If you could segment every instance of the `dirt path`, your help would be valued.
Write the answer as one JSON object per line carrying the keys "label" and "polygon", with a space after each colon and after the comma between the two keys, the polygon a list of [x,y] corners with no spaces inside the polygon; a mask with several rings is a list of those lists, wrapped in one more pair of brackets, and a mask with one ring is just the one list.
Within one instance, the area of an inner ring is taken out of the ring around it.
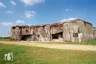
{"label": "dirt path", "polygon": [[96,51],[96,45],[92,46],[94,45],[83,45],[69,44],[50,44],[40,43],[34,42],[36,43],[32,42],[19,42],[5,41],[0,41],[0,43],[7,44],[14,44],[18,45],[31,46],[41,47],[48,48],[60,49],[71,50],[76,50],[89,51]]}

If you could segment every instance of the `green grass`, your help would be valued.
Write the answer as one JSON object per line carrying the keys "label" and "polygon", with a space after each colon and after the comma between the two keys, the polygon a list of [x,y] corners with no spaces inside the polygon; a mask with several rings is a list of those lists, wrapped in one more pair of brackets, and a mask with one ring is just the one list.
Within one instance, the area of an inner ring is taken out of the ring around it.
{"label": "green grass", "polygon": [[90,44],[96,45],[96,40],[94,40],[90,42],[87,43]]}
{"label": "green grass", "polygon": [[[0,64],[96,64],[96,51],[78,51],[64,50],[52,49],[37,47],[30,47],[26,46],[12,45],[4,44],[0,44]],[[4,61],[4,54],[9,53],[7,52],[12,52],[14,56],[14,60],[12,62],[8,62]]]}
{"label": "green grass", "polygon": [[77,44],[88,45],[96,45],[96,40],[92,40],[94,41],[86,42],[70,42],[67,44]]}
{"label": "green grass", "polygon": [[0,39],[0,41],[10,41],[10,39]]}
{"label": "green grass", "polygon": [[0,41],[10,41],[10,38],[7,39],[3,38],[0,37]]}

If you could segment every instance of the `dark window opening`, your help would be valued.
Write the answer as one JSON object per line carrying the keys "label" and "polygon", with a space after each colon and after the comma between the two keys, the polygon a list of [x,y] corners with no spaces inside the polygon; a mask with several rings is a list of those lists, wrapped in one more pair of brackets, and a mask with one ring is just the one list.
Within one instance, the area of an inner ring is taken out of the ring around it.
{"label": "dark window opening", "polygon": [[78,33],[73,33],[73,37],[78,37]]}
{"label": "dark window opening", "polygon": [[11,28],[13,29],[17,28],[15,27]]}
{"label": "dark window opening", "polygon": [[29,39],[30,39],[30,35],[22,35],[22,36],[21,40],[25,41]]}
{"label": "dark window opening", "polygon": [[26,29],[26,33],[29,33],[28,29],[27,31]]}
{"label": "dark window opening", "polygon": [[80,28],[78,28],[78,33],[80,33]]}
{"label": "dark window opening", "polygon": [[37,37],[40,37],[40,35],[37,35]]}
{"label": "dark window opening", "polygon": [[52,34],[52,39],[56,39],[63,38],[63,32],[59,32],[61,33]]}

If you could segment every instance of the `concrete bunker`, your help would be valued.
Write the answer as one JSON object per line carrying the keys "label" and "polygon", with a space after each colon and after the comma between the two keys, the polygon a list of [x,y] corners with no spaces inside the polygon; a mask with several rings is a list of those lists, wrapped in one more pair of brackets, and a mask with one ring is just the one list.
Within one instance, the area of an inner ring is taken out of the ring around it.
{"label": "concrete bunker", "polygon": [[29,41],[27,40],[34,41],[57,41],[72,42],[85,42],[89,41],[94,40],[96,39],[96,28],[93,29],[93,28],[92,24],[83,20],[77,19],[68,21],[62,22],[60,22],[52,24],[43,25],[29,26],[13,26],[11,29],[12,34],[11,35],[11,39],[14,40],[20,40]]}

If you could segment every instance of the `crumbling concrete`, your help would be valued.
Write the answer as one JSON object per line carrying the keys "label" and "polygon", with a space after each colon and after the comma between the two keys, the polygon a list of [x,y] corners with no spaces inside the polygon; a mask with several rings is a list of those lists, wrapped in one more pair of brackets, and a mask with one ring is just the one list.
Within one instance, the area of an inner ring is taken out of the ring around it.
{"label": "crumbling concrete", "polygon": [[96,27],[93,27],[93,35],[95,41],[96,39]]}
{"label": "crumbling concrete", "polygon": [[12,34],[11,35],[11,39],[14,40],[22,40],[37,41],[58,41],[73,42],[85,42],[90,41],[96,39],[96,28],[93,28],[92,24],[83,20],[77,19],[73,20],[69,20],[64,22],[62,22],[51,24],[42,25],[32,26],[13,26],[11,29]]}
{"label": "crumbling concrete", "polygon": [[92,24],[91,24],[87,22],[82,20],[77,19],[75,20],[69,21],[64,23],[63,26],[63,30],[64,34],[63,32],[64,39],[63,37],[64,41],[77,42],[82,42],[91,41],[93,38],[93,28]]}

